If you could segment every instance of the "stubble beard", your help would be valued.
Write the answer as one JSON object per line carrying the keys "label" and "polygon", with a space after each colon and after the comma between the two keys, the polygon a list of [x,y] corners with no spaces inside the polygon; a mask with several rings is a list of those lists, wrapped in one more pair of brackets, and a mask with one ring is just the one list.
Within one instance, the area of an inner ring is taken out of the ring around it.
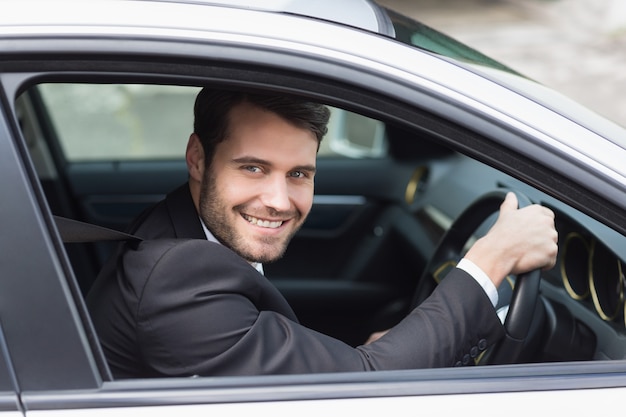
{"label": "stubble beard", "polygon": [[[239,216],[245,205],[236,206],[231,208],[222,200],[219,194],[216,183],[212,175],[208,174],[203,179],[200,191],[199,202],[200,216],[205,225],[219,242],[230,249],[249,262],[270,263],[280,259],[284,254],[291,239],[300,228],[304,220],[302,214],[298,211],[291,221],[299,225],[285,238],[255,238],[266,248],[259,253],[251,246],[255,243],[248,242],[246,238],[238,233],[234,225],[230,224],[231,214]],[[209,173],[209,168],[205,172]]]}

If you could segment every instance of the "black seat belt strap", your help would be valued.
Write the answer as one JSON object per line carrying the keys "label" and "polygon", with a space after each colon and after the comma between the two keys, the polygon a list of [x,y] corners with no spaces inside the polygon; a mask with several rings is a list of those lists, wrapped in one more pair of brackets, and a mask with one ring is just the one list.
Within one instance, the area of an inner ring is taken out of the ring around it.
{"label": "black seat belt strap", "polygon": [[144,239],[137,236],[112,229],[79,221],[58,216],[53,216],[58,229],[64,243],[79,243],[103,241],[140,241]]}

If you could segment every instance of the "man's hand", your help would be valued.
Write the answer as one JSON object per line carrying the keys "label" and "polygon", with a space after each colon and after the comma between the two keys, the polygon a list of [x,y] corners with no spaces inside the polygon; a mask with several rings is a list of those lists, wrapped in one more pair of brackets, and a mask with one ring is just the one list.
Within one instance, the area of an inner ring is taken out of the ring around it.
{"label": "man's hand", "polygon": [[486,235],[477,241],[468,252],[465,257],[482,269],[497,287],[508,274],[518,274],[541,268],[550,269],[555,265],[558,248],[557,244],[558,236],[554,223],[554,213],[547,208],[539,205],[534,205],[518,209],[518,202],[514,193],[508,193],[500,208],[500,212],[496,222]]}

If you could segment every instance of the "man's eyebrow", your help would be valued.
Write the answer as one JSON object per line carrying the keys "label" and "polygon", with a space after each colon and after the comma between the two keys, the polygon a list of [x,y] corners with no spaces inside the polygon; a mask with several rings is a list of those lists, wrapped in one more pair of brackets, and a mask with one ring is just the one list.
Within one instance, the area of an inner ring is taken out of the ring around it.
{"label": "man's eyebrow", "polygon": [[[232,162],[236,163],[253,164],[267,166],[272,166],[273,164],[266,160],[259,158],[251,156],[244,156],[242,157],[233,159]],[[316,167],[313,165],[302,165],[298,166],[295,166],[290,170],[295,171],[304,171],[309,172],[313,174],[316,172]]]}
{"label": "man's eyebrow", "polygon": [[256,157],[248,156],[242,156],[244,157],[234,158],[231,162],[238,163],[248,163],[262,165],[271,165],[271,163],[270,162]]}
{"label": "man's eyebrow", "polygon": [[297,166],[292,169],[292,171],[305,171],[310,173],[311,174],[315,174],[316,172],[316,167],[311,165],[304,165],[302,166]]}

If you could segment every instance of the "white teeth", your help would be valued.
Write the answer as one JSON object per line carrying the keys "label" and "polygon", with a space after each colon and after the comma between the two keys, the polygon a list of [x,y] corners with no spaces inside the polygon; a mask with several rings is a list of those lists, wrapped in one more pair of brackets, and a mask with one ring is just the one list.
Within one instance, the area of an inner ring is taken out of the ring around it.
{"label": "white teeth", "polygon": [[283,221],[272,221],[262,220],[251,216],[245,215],[244,214],[244,218],[251,224],[266,228],[276,228],[280,227],[283,223]]}

